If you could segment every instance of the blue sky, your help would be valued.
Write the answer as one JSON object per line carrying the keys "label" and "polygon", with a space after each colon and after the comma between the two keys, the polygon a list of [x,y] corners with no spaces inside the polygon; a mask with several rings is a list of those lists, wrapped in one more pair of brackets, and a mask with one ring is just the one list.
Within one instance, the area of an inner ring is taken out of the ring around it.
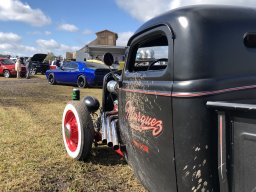
{"label": "blue sky", "polygon": [[9,54],[14,55],[30,56],[38,52],[52,52],[56,55],[65,55],[65,51],[74,51],[79,49],[89,42],[96,38],[95,33],[102,30],[107,29],[117,33],[119,37],[117,43],[119,45],[126,45],[128,39],[136,30],[140,26],[147,20],[153,17],[171,9],[187,5],[200,4],[222,4],[237,5],[256,6],[256,0],[139,0],[73,0],[74,1],[67,0],[0,0],[0,54]]}

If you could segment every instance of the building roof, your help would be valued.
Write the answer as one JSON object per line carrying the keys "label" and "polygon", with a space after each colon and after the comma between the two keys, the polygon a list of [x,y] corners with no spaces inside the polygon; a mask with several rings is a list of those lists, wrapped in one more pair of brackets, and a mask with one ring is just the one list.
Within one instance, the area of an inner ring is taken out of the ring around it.
{"label": "building roof", "polygon": [[109,30],[105,29],[106,30],[99,31],[95,33],[98,34],[104,32],[109,32],[117,35],[118,34]]}
{"label": "building roof", "polygon": [[122,46],[117,46],[101,45],[88,45],[84,47],[84,51],[86,52],[95,53],[95,52],[99,53],[103,53],[110,52],[114,54],[114,53],[121,54],[125,54],[126,47]]}

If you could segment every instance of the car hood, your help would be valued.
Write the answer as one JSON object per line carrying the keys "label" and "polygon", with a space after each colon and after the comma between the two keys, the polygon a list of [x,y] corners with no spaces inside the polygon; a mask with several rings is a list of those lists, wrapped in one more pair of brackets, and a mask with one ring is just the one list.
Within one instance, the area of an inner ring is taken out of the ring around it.
{"label": "car hood", "polygon": [[31,61],[35,61],[44,62],[42,61],[46,58],[47,54],[34,54],[32,58],[31,57]]}

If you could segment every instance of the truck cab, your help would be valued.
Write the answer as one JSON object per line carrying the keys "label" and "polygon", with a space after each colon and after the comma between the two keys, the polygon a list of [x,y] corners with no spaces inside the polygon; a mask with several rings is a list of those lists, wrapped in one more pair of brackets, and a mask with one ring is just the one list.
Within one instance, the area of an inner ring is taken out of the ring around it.
{"label": "truck cab", "polygon": [[[245,148],[239,151],[234,148],[234,138],[239,137],[239,133],[243,133],[243,129],[234,136],[233,117],[230,108],[236,109],[237,104],[249,104],[254,106],[256,94],[256,27],[255,23],[256,9],[228,6],[191,6],[170,11],[150,20],[140,27],[130,39],[128,43],[129,50],[122,74],[115,79],[111,73],[105,77],[103,89],[102,113],[102,136],[114,128],[113,138],[117,138],[120,148],[139,179],[148,191],[235,191],[255,191],[256,183],[256,178],[244,179],[256,173],[255,162],[256,156],[253,150],[255,139],[254,131],[247,130],[256,128],[251,119],[255,118],[255,113],[248,114],[250,124],[246,129],[250,137],[246,153],[242,153]],[[254,163],[250,164],[250,169],[242,167],[249,165],[240,160],[249,157]],[[235,144],[249,140],[242,137]],[[227,103],[233,103],[232,107],[225,107]],[[237,182],[241,177],[244,178],[238,185]],[[114,84],[109,82],[114,80],[118,83]],[[238,179],[237,174],[241,175]]]}

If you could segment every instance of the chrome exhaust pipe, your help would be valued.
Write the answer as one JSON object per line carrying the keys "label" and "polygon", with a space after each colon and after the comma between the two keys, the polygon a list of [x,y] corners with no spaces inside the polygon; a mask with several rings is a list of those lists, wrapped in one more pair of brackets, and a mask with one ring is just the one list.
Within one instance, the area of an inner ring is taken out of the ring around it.
{"label": "chrome exhaust pipe", "polygon": [[109,126],[110,124],[110,117],[107,117],[106,119],[107,133],[107,145],[110,147],[114,146],[113,145],[112,141],[112,137],[111,126]]}
{"label": "chrome exhaust pipe", "polygon": [[[116,111],[112,111],[108,112],[103,112],[101,117],[102,129],[102,142],[103,144],[107,144],[109,147],[113,147],[113,140],[114,138],[115,146],[114,148],[119,148],[118,143],[117,135],[116,130],[116,124],[118,116],[118,112]],[[112,122],[114,122],[114,124],[112,125]],[[112,131],[112,126],[113,128],[113,130]],[[114,137],[113,135],[114,132]]]}
{"label": "chrome exhaust pipe", "polygon": [[103,144],[107,144],[107,129],[106,120],[105,113],[103,112],[101,117],[102,129],[102,142]]}
{"label": "chrome exhaust pipe", "polygon": [[114,150],[118,150],[119,149],[119,145],[117,133],[117,125],[118,119],[116,119],[112,121],[111,124],[112,138],[113,146]]}
{"label": "chrome exhaust pipe", "polygon": [[108,136],[108,124],[110,124],[106,122],[108,121],[106,120],[109,115],[115,115],[119,112],[115,111],[112,111],[108,112],[103,112],[101,116],[102,132],[102,144],[107,144]]}
{"label": "chrome exhaust pipe", "polygon": [[119,116],[113,115],[108,117],[107,118],[107,143],[109,147],[113,147],[113,138],[112,129],[111,122]]}

